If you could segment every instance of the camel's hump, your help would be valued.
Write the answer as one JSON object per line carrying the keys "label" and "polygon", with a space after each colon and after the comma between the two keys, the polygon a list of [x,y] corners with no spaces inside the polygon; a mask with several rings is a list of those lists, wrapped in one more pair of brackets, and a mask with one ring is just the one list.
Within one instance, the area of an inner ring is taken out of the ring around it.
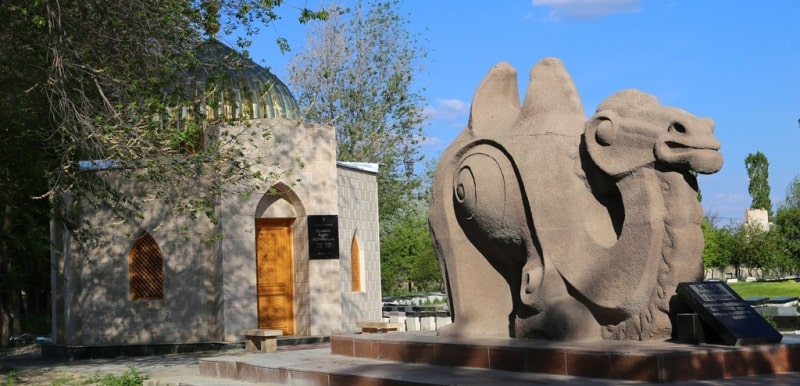
{"label": "camel's hump", "polygon": [[530,71],[530,78],[524,102],[520,112],[519,124],[525,126],[527,131],[532,134],[556,133],[572,136],[579,135],[583,132],[584,112],[577,89],[570,75],[567,71],[562,61],[556,58],[545,58],[538,62]]}
{"label": "camel's hump", "polygon": [[571,77],[565,68],[562,61],[556,58],[544,58],[531,69],[524,105],[520,108],[519,95],[516,70],[506,62],[501,62],[492,68],[477,88],[471,107],[469,127],[473,138],[481,138],[502,136],[502,133],[521,129],[531,134],[558,133],[571,136],[580,135],[583,130],[584,113],[578,92]]}
{"label": "camel's hump", "polygon": [[473,98],[468,126],[474,138],[485,138],[498,131],[507,131],[516,120],[519,114],[520,104],[516,70],[506,62],[500,62],[492,68],[479,85]]}

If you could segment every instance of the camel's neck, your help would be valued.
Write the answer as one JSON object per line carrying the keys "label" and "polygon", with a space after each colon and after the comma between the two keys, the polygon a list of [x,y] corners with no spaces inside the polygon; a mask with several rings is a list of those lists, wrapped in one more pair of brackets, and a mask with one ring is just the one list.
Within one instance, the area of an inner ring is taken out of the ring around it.
{"label": "camel's neck", "polygon": [[[660,254],[664,232],[664,208],[661,182],[653,168],[640,168],[610,185],[606,185],[603,193],[585,201],[582,207],[587,210],[582,220],[584,225],[575,235],[584,242],[565,243],[555,246],[565,251],[552,254],[556,260],[561,252],[568,256],[578,256],[588,264],[560,264],[558,268],[565,280],[585,298],[586,302],[602,309],[624,309],[628,313],[640,308],[651,292],[650,283],[657,274],[661,259],[656,257]],[[620,216],[613,211],[622,211],[625,216]],[[598,285],[597,278],[602,278],[602,285]],[[611,232],[612,222],[616,231]],[[599,232],[604,227],[605,232]]]}
{"label": "camel's neck", "polygon": [[620,276],[621,280],[627,280],[627,282],[619,282],[619,286],[626,289],[625,293],[630,295],[628,301],[621,304],[635,309],[650,296],[652,278],[656,277],[661,261],[660,255],[665,236],[664,225],[667,216],[662,184],[658,174],[651,168],[639,168],[616,182],[624,214],[624,219],[619,236],[615,243],[604,251],[607,260],[615,262],[616,268],[626,273]]}
{"label": "camel's neck", "polygon": [[[647,262],[659,261],[665,264],[670,277],[667,281],[684,281],[701,280],[702,271],[698,272],[694,261],[702,254],[703,242],[700,227],[703,216],[702,208],[697,199],[697,180],[692,174],[670,171],[662,171],[648,168],[635,172],[617,183],[625,210],[625,220],[620,238],[612,249],[621,248],[631,244],[648,245]],[[662,278],[658,278],[661,284],[667,284]]]}
{"label": "camel's neck", "polygon": [[699,227],[703,216],[702,209],[697,200],[696,179],[688,173],[656,170],[652,168],[640,168],[620,180],[616,183],[624,211],[624,219],[619,236],[615,244],[604,251],[609,262],[624,256],[626,260],[619,265],[632,264],[636,267],[624,267],[628,271],[641,273],[641,276],[628,276],[641,279],[631,300],[649,298],[652,294],[653,278],[657,278],[659,285],[666,286],[677,285],[677,281],[698,280],[696,266],[692,261],[702,253],[702,234]]}
{"label": "camel's neck", "polygon": [[[702,233],[699,226],[702,219],[702,209],[697,200],[696,179],[692,175],[675,172],[666,172],[649,169],[633,175],[618,183],[626,212],[626,219],[621,236],[615,248],[635,243],[639,237],[647,246],[636,259],[641,266],[641,278],[636,289],[631,293],[629,313],[636,322],[608,326],[604,334],[607,338],[622,339],[658,339],[669,336],[671,328],[669,317],[670,300],[679,282],[701,280],[703,267],[698,258],[702,252]],[[649,190],[646,198],[637,195],[635,186],[650,185],[658,191]],[[626,221],[637,213],[645,216],[639,224]],[[639,205],[646,205],[647,211],[641,211]],[[645,306],[634,309],[637,303]]]}
{"label": "camel's neck", "polygon": [[657,172],[663,188],[662,194],[665,207],[664,230],[666,236],[664,245],[662,249],[662,255],[667,268],[664,274],[669,276],[658,279],[662,284],[674,288],[680,281],[693,281],[702,280],[703,273],[701,256],[704,245],[701,224],[704,215],[702,207],[697,197],[698,192],[696,177],[688,173],[670,172]]}
{"label": "camel's neck", "polygon": [[[615,309],[629,315],[637,312],[652,299],[656,279],[668,259],[677,254],[682,254],[690,247],[673,234],[688,234],[696,212],[692,207],[697,203],[691,188],[681,173],[663,172],[650,167],[641,167],[613,182],[589,162],[582,162],[582,168],[590,189],[572,188],[572,194],[559,196],[559,201],[548,202],[555,208],[565,208],[562,216],[554,216],[556,226],[535,228],[546,260],[554,263],[560,274],[587,304],[592,304],[599,309]],[[564,234],[573,234],[574,240],[564,240]],[[687,197],[691,198],[687,208]],[[546,206],[542,210],[552,210]],[[574,224],[582,224],[577,229]],[[568,199],[570,204],[563,203]]]}
{"label": "camel's neck", "polygon": [[666,213],[667,225],[670,227],[684,227],[688,226],[695,227],[700,226],[703,218],[703,211],[698,199],[697,180],[692,174],[666,171],[659,171],[658,175],[663,187],[662,189],[663,201],[668,210]]}
{"label": "camel's neck", "polygon": [[[616,182],[619,203],[615,207],[621,207],[624,213],[620,220],[617,242],[607,250],[611,254],[617,249],[633,243],[658,246],[660,251],[661,244],[656,243],[664,237],[675,238],[674,232],[682,232],[682,230],[697,230],[703,218],[702,208],[697,199],[696,178],[690,174],[671,171],[662,171],[651,168],[639,168]],[[678,248],[686,248],[679,242],[670,243],[677,253],[685,253]]]}

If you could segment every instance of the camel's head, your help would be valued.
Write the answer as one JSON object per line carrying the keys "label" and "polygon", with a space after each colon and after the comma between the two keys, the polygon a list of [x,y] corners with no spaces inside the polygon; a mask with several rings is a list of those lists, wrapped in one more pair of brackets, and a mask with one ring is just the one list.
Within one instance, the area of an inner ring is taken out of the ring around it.
{"label": "camel's head", "polygon": [[714,124],[710,118],[698,118],[681,109],[661,105],[655,97],[635,90],[625,90],[613,95],[601,103],[595,115],[586,123],[585,134],[586,147],[591,158],[597,166],[610,175],[622,175],[640,167],[650,165],[662,167],[667,170],[690,171],[706,174],[716,173],[722,166],[723,160],[719,152],[720,142],[713,136]]}

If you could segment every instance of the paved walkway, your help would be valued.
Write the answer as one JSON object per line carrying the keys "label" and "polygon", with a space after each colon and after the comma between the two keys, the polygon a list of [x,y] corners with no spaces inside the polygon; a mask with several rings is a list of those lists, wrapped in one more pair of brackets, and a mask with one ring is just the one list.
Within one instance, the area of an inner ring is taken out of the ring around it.
{"label": "paved walkway", "polygon": [[[208,385],[253,385],[253,383],[217,379],[200,376],[198,364],[200,359],[223,357],[230,358],[257,354],[248,353],[243,349],[235,349],[217,353],[193,353],[158,356],[62,361],[42,357],[35,346],[30,346],[25,349],[5,355],[0,354],[0,384],[5,384],[7,373],[12,369],[18,376],[20,385],[51,385],[54,380],[65,377],[87,377],[97,374],[103,375],[108,374],[120,375],[133,367],[140,373],[146,375],[153,385],[174,385],[181,384],[201,386]],[[279,352],[287,352],[320,348],[330,350],[330,343],[322,343],[279,347]]]}
{"label": "paved walkway", "polygon": [[204,385],[253,385],[253,383],[231,381],[200,377],[198,364],[200,358],[212,358],[219,355],[244,355],[246,351],[242,350],[230,350],[223,353],[199,353],[158,356],[79,360],[67,362],[44,358],[37,353],[0,357],[0,384],[4,384],[8,370],[13,370],[17,375],[19,385],[51,385],[53,381],[61,379],[70,379],[85,378],[97,374],[103,375],[108,374],[120,375],[133,367],[140,373],[146,375],[153,385],[175,385],[179,384]]}

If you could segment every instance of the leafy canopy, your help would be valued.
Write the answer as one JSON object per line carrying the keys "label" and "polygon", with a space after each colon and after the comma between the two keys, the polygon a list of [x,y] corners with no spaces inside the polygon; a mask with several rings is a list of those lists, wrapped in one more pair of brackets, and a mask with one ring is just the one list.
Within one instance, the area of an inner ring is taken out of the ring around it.
{"label": "leafy canopy", "polygon": [[[218,103],[218,88],[226,69],[213,68],[202,60],[203,42],[221,30],[224,34],[238,33],[237,44],[241,50],[249,45],[248,37],[258,32],[259,28],[278,19],[277,8],[282,1],[240,0],[207,0],[191,2],[180,0],[135,0],[120,2],[91,0],[72,2],[36,2],[31,6],[22,6],[41,38],[30,45],[46,54],[47,60],[41,64],[34,87],[46,96],[49,107],[49,121],[37,134],[46,141],[44,145],[56,163],[44,171],[50,187],[37,195],[61,198],[56,192],[68,193],[81,199],[63,205],[62,219],[74,231],[91,229],[91,225],[78,221],[79,208],[70,207],[79,203],[93,207],[112,208],[115,215],[125,222],[141,218],[141,199],[160,199],[183,211],[213,216],[213,202],[186,194],[199,175],[213,176],[208,196],[213,197],[227,186],[243,183],[263,183],[268,178],[252,168],[261,161],[247,159],[236,142],[237,133],[221,133],[213,141],[208,139],[209,128],[225,123],[225,116],[205,114]],[[121,190],[106,174],[86,171],[114,167],[116,178],[135,179],[144,189],[130,192]],[[302,22],[326,17],[328,13],[302,8],[298,19]],[[234,61],[229,67],[243,65]]]}
{"label": "leafy canopy", "polygon": [[[76,241],[89,239],[93,230],[92,224],[81,220],[80,211],[87,207],[110,209],[121,221],[135,221],[142,216],[138,203],[145,199],[159,199],[194,214],[213,216],[214,204],[208,198],[187,195],[187,186],[203,173],[214,177],[210,196],[227,183],[267,179],[252,170],[255,161],[247,161],[235,146],[221,146],[235,141],[233,133],[214,144],[205,142],[206,127],[223,123],[191,118],[188,112],[207,100],[210,91],[189,81],[200,65],[196,50],[207,39],[202,30],[242,33],[236,44],[242,50],[249,45],[248,40],[260,27],[277,19],[281,0],[133,0],[117,1],[95,0],[65,1],[41,0],[5,0],[0,3],[0,50],[0,136],[0,225],[0,346],[6,346],[11,333],[18,334],[28,314],[46,314],[49,279],[49,250],[51,202],[59,209],[55,213],[72,231]],[[123,191],[105,174],[87,171],[87,167],[114,167],[118,175],[136,180],[138,189]],[[327,12],[301,8],[299,22],[326,18]],[[22,307],[22,292],[27,295],[27,307]]]}
{"label": "leafy canopy", "polygon": [[745,164],[748,176],[750,180],[748,187],[748,191],[752,199],[750,209],[763,209],[767,210],[770,219],[772,216],[772,205],[770,197],[770,189],[768,181],[768,173],[769,163],[765,155],[759,151],[754,154],[749,154],[745,160]]}
{"label": "leafy canopy", "polygon": [[289,66],[290,82],[306,119],[335,127],[338,146],[337,158],[342,161],[380,163],[380,173],[378,177],[380,212],[381,220],[386,219],[404,206],[419,183],[414,173],[414,165],[421,160],[418,150],[420,141],[424,138],[422,131],[424,100],[415,86],[426,52],[417,39],[406,30],[409,21],[396,13],[397,0],[365,3],[359,1],[353,9],[331,11],[327,20],[313,25],[308,31],[305,51],[294,57]]}

